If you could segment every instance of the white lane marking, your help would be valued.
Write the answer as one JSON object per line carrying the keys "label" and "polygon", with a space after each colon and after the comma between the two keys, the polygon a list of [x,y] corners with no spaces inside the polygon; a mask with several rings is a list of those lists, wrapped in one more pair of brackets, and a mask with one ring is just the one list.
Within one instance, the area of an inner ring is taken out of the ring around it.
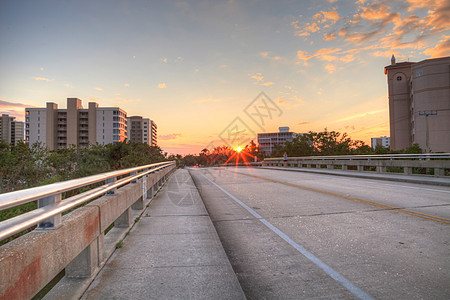
{"label": "white lane marking", "polygon": [[206,176],[202,174],[207,180],[230,197],[271,230],[280,237],[293,247],[300,253],[316,265],[336,281],[338,282],[359,299],[375,299],[363,291],[342,275],[333,269],[313,254],[297,243],[284,233],[261,216],[240,200],[211,180]]}

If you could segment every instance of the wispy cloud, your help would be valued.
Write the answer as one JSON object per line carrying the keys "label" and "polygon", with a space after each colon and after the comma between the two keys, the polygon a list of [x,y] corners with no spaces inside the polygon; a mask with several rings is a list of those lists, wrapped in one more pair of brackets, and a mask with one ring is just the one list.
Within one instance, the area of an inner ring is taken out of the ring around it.
{"label": "wispy cloud", "polygon": [[422,50],[424,54],[435,57],[448,55],[447,40],[443,40],[435,47],[430,48],[429,39],[441,33],[448,32],[450,28],[450,7],[447,0],[419,0],[397,1],[375,1],[357,0],[355,4],[353,13],[346,12],[347,17],[341,17],[336,7],[331,10],[323,10],[309,18],[301,17],[291,22],[296,34],[304,39],[309,39],[318,34],[324,42],[332,43],[346,41],[345,49],[356,50],[351,54],[344,55],[343,50],[329,55],[318,56],[317,53],[309,53],[300,50],[296,55],[300,63],[307,65],[309,60],[314,56],[318,59],[329,61],[340,61],[344,63],[354,60],[357,54],[364,51],[370,51],[376,55],[388,51],[393,52],[402,48],[405,52],[411,50]]}
{"label": "wispy cloud", "polygon": [[434,47],[426,49],[423,53],[433,58],[447,56],[450,54],[450,36],[446,36],[444,39],[440,40],[439,44],[438,44]]}
{"label": "wispy cloud", "polygon": [[377,114],[386,112],[386,109],[381,109],[383,110],[376,110],[363,113],[356,114],[351,116],[339,119],[332,122],[330,123],[337,123],[351,120],[359,118],[367,117],[368,116]]}
{"label": "wispy cloud", "polygon": [[74,88],[74,86],[69,83],[65,83],[64,86],[68,88]]}
{"label": "wispy cloud", "polygon": [[116,97],[112,99],[115,101],[113,102],[118,103],[128,103],[133,102],[140,101],[140,99],[137,100],[133,99],[118,97]]}
{"label": "wispy cloud", "polygon": [[177,137],[181,137],[183,135],[180,133],[172,133],[174,134],[163,135],[159,135],[158,138],[160,140],[173,140],[177,138]]}
{"label": "wispy cloud", "polygon": [[275,84],[274,82],[264,82],[264,75],[263,77],[262,73],[257,73],[253,75],[252,74],[248,74],[250,77],[251,78],[255,80],[255,84],[263,86],[269,86]]}
{"label": "wispy cloud", "polygon": [[262,81],[264,79],[264,75],[263,77],[262,73],[257,73],[254,75],[249,74],[249,76],[257,81]]}
{"label": "wispy cloud", "polygon": [[276,61],[278,61],[282,59],[280,56],[271,56],[269,52],[260,52],[260,56],[264,58],[269,59]]}
{"label": "wispy cloud", "polygon": [[39,81],[44,81],[49,82],[54,80],[52,79],[42,77],[35,77],[32,79]]}
{"label": "wispy cloud", "polygon": [[166,83],[160,83],[156,86],[160,89],[162,89],[166,88]]}
{"label": "wispy cloud", "polygon": [[336,72],[336,66],[332,64],[327,64],[325,67],[325,68],[331,75],[335,70]]}
{"label": "wispy cloud", "polygon": [[200,103],[215,102],[220,102],[221,100],[222,99],[212,98],[203,98],[201,99],[195,100],[194,103]]}
{"label": "wispy cloud", "polygon": [[102,88],[96,87],[97,88],[93,88],[98,91],[102,91]]}
{"label": "wispy cloud", "polygon": [[10,116],[15,117],[18,121],[22,121],[24,120],[25,108],[31,107],[35,107],[27,104],[13,102],[0,99],[0,114],[3,113],[7,114]]}
{"label": "wispy cloud", "polygon": [[129,87],[130,85],[127,83],[124,84],[125,87]]}
{"label": "wispy cloud", "polygon": [[303,125],[307,125],[312,123],[310,122],[304,121],[306,122],[300,122],[296,124],[300,126]]}

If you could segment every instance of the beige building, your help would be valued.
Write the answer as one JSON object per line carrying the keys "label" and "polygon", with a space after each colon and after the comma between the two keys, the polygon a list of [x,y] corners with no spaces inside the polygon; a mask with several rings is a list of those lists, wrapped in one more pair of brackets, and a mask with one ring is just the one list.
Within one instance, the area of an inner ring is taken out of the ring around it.
{"label": "beige building", "polygon": [[371,145],[373,149],[376,149],[377,146],[380,146],[386,148],[390,148],[390,137],[379,137],[375,138],[371,138]]}
{"label": "beige building", "polygon": [[450,57],[423,60],[417,63],[411,62],[396,63],[394,55],[391,60],[391,65],[385,67],[385,72],[388,81],[391,149],[396,150],[408,147],[415,143],[428,152],[450,152]]}
{"label": "beige building", "polygon": [[15,145],[19,143],[23,143],[24,139],[24,122],[15,121],[15,117],[11,117],[7,114],[2,114],[0,118],[0,140],[3,140],[8,143]]}
{"label": "beige building", "polygon": [[151,146],[157,146],[157,127],[153,120],[148,119],[141,116],[133,116],[128,118],[127,117],[128,129],[128,140],[133,142],[149,144],[147,145]]}
{"label": "beige building", "polygon": [[269,156],[272,152],[275,146],[279,145],[284,146],[287,141],[291,142],[298,134],[290,131],[290,127],[279,127],[279,132],[267,133],[257,133],[258,146],[261,152]]}
{"label": "beige building", "polygon": [[103,144],[125,141],[127,135],[126,112],[117,107],[112,107],[100,108],[96,102],[90,102],[87,109],[83,109],[81,100],[77,98],[67,98],[67,109],[58,109],[57,103],[47,102],[46,108],[26,108],[25,113],[25,141],[29,144],[40,142],[47,146],[50,150],[66,148],[72,145],[79,147],[85,147],[89,144],[94,144],[98,143]]}

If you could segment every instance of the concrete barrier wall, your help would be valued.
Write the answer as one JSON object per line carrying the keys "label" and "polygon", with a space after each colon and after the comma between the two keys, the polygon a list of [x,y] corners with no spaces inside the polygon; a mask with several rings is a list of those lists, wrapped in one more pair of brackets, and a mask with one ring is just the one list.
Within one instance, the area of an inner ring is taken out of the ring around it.
{"label": "concrete barrier wall", "polygon": [[[357,160],[359,159],[351,160],[331,160],[309,159],[290,158],[287,162],[287,167],[312,168],[313,165],[317,168],[335,169],[335,166],[339,166],[339,169],[348,170],[348,167],[355,167],[359,171],[364,171],[364,167],[375,167],[377,173],[387,173],[387,167],[399,167],[403,168],[403,174],[412,174],[412,168],[418,168],[433,169],[435,177],[442,177],[446,176],[446,171],[448,174],[450,167],[450,160]],[[263,166],[273,166],[282,167],[284,164],[283,158],[278,159],[265,159],[263,162]]]}
{"label": "concrete barrier wall", "polygon": [[106,195],[62,217],[62,224],[57,230],[35,230],[0,247],[0,299],[31,299],[57,275],[65,269],[66,276],[74,278],[83,278],[90,277],[107,258],[104,247],[105,230],[112,224],[119,227],[129,228],[133,223],[131,216],[131,209],[141,210],[145,209],[144,200],[152,197],[168,176],[176,167],[172,166],[147,176],[116,190],[113,195]]}

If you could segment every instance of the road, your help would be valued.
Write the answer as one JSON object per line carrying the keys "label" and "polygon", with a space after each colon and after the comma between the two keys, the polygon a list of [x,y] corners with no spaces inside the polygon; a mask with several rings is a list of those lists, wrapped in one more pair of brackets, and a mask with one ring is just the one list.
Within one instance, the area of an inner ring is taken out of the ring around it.
{"label": "road", "polygon": [[386,181],[251,168],[217,168],[191,169],[190,172],[199,191],[244,292],[249,299],[450,299],[450,188]]}

